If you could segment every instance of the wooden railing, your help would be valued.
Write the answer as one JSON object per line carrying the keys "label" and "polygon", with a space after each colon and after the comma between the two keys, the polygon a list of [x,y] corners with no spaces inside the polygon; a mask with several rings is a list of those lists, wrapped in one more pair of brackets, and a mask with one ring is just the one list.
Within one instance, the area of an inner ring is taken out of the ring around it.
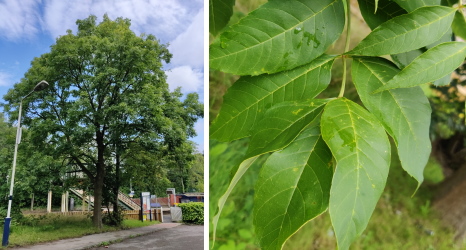
{"label": "wooden railing", "polygon": [[126,204],[126,205],[130,207],[134,210],[140,210],[140,206],[128,197],[125,194],[120,191],[118,195],[118,199],[122,202]]}
{"label": "wooden railing", "polygon": [[[93,211],[71,211],[67,212],[50,212],[52,213],[43,212],[27,214],[24,215],[26,216],[49,215],[53,214],[54,215],[74,216],[85,215],[92,215]],[[130,219],[139,220],[140,218],[140,210],[123,210],[121,211],[124,215],[124,219]],[[160,209],[153,209],[152,212],[152,220],[157,220],[161,222],[162,222],[163,215]],[[107,213],[108,211],[103,209],[102,213]],[[149,219],[148,214],[147,216],[146,215],[148,221]]]}

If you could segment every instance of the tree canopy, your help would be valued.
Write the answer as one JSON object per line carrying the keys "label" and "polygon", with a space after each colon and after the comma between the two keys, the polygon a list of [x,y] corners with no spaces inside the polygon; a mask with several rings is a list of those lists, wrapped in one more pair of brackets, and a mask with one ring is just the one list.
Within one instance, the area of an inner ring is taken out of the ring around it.
{"label": "tree canopy", "polygon": [[[28,126],[31,133],[31,140],[46,154],[63,160],[63,167],[76,167],[85,173],[92,184],[96,204],[101,205],[105,177],[117,178],[116,182],[109,180],[105,181],[118,186],[118,174],[111,176],[112,171],[117,173],[124,163],[123,154],[134,144],[141,148],[168,154],[183,146],[188,138],[195,135],[194,124],[203,115],[202,104],[198,102],[198,96],[194,93],[183,96],[179,89],[170,93],[162,63],[169,63],[172,56],[168,50],[166,44],[162,44],[152,35],[143,34],[138,37],[130,28],[131,23],[129,19],[119,18],[112,20],[105,14],[101,23],[97,24],[97,17],[92,15],[87,18],[77,21],[78,30],[76,34],[69,30],[66,35],[58,37],[48,52],[33,60],[23,79],[10,90],[4,98],[8,103],[5,108],[12,120],[16,119],[19,100],[31,89],[34,84],[43,79],[49,82],[49,88],[23,101],[24,113],[23,123]],[[95,206],[93,220],[95,226],[101,227],[102,223],[100,206]]]}

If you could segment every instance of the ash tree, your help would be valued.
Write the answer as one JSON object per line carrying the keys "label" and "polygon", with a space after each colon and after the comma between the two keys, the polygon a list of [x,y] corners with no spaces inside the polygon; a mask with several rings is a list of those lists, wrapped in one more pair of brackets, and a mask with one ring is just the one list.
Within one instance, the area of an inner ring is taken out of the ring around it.
{"label": "ash tree", "polygon": [[130,144],[138,144],[144,147],[176,149],[195,133],[193,126],[197,119],[203,115],[197,94],[188,94],[182,101],[180,89],[170,93],[163,68],[163,63],[169,63],[172,56],[165,45],[160,43],[155,36],[143,34],[137,37],[130,29],[130,19],[119,18],[112,20],[105,14],[101,23],[97,24],[95,15],[76,22],[78,29],[76,34],[69,30],[66,35],[60,36],[52,46],[50,51],[33,60],[30,68],[25,74],[24,78],[11,89],[4,98],[8,103],[5,107],[12,120],[16,119],[19,100],[40,80],[45,79],[51,84],[48,89],[23,102],[24,112],[24,124],[31,132],[31,140],[45,152],[53,157],[63,159],[63,167],[71,166],[78,167],[90,180],[94,196],[93,225],[102,228],[102,218],[101,207],[104,189],[110,189],[104,183],[118,184],[118,180],[111,180],[107,178],[119,178],[118,168],[122,167],[120,156],[128,149]]}

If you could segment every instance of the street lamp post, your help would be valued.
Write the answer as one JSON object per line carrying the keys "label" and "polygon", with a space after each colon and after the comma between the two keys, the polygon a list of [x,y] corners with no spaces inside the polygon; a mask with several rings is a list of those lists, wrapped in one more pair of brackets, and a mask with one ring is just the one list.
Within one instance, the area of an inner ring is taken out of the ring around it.
{"label": "street lamp post", "polygon": [[21,121],[22,105],[22,101],[34,92],[40,91],[48,87],[49,84],[43,80],[37,84],[32,91],[22,98],[20,102],[18,121],[17,128],[16,139],[14,153],[13,166],[12,168],[11,179],[8,205],[7,216],[5,219],[2,243],[2,246],[7,246],[9,237],[10,230],[11,214],[11,210],[13,194],[14,182],[16,163],[18,146],[20,142],[21,138]]}

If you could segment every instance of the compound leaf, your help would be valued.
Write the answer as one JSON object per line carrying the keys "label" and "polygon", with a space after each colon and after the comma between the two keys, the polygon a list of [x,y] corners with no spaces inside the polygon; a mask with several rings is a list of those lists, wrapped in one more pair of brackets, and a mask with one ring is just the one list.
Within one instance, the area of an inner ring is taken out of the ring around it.
{"label": "compound leaf", "polygon": [[429,101],[420,87],[397,89],[386,91],[376,94],[370,94],[376,89],[384,85],[397,74],[400,70],[386,59],[380,58],[354,58],[352,66],[352,76],[359,95],[363,103],[369,110],[383,124],[387,131],[394,139],[397,146],[399,157],[403,168],[418,181],[418,188],[423,180],[423,174],[424,168],[428,161],[431,149],[431,144],[429,138],[429,130],[431,115],[431,110]]}
{"label": "compound leaf", "polygon": [[344,10],[342,0],[323,0],[319,1],[299,0],[289,0],[287,1],[270,1],[260,7],[241,20],[236,24],[231,26],[220,35],[210,46],[209,52],[211,68],[238,75],[257,75],[265,73],[273,73],[294,68],[310,62],[324,53],[329,46],[338,38],[344,28]]}
{"label": "compound leaf", "polygon": [[327,100],[321,99],[311,99],[311,100],[296,102],[285,102],[275,105],[268,109],[264,115],[263,119],[259,121],[254,127],[252,131],[252,135],[246,155],[247,158],[281,149],[285,147],[293,141],[306,126],[310,124],[320,115],[324,105],[327,103]]}
{"label": "compound leaf", "polygon": [[330,188],[332,177],[332,155],[320,134],[320,129],[317,124],[304,130],[295,141],[283,150],[273,153],[262,167],[256,184],[254,204],[254,226],[262,249],[281,249],[286,240],[307,222],[324,212],[328,207]]}
{"label": "compound leaf", "polygon": [[466,42],[447,42],[438,45],[430,49],[415,59],[407,66],[384,85],[377,89],[375,92],[379,92],[390,89],[411,87],[434,81],[441,78],[450,73],[460,65],[464,60],[466,56]]}
{"label": "compound leaf", "polygon": [[410,13],[396,17],[378,26],[352,50],[346,53],[350,55],[379,56],[383,55],[396,54],[406,52],[426,46],[440,39],[449,29],[453,19],[455,11],[454,8],[439,6],[430,6],[417,9]]}
{"label": "compound leaf", "polygon": [[235,3],[235,0],[209,0],[209,32],[214,35],[218,34],[219,31],[225,27],[228,23],[233,13],[233,7]]}
{"label": "compound leaf", "polygon": [[329,210],[339,249],[348,249],[352,241],[362,233],[366,227],[378,200],[385,186],[390,163],[390,144],[383,127],[374,116],[360,106],[345,98],[340,98],[327,103],[321,118],[321,125],[322,137],[329,147],[336,161],[336,167],[331,186],[329,206]]}
{"label": "compound leaf", "polygon": [[314,98],[327,87],[331,79],[331,69],[335,56],[323,55],[311,63],[292,70],[282,72],[271,75],[264,75],[252,77],[246,76],[242,77],[229,88],[225,96],[221,111],[216,119],[212,124],[210,128],[210,137],[222,141],[229,141],[249,136],[251,128],[253,127],[257,120],[265,110],[275,104],[286,101],[302,100],[308,98]]}

